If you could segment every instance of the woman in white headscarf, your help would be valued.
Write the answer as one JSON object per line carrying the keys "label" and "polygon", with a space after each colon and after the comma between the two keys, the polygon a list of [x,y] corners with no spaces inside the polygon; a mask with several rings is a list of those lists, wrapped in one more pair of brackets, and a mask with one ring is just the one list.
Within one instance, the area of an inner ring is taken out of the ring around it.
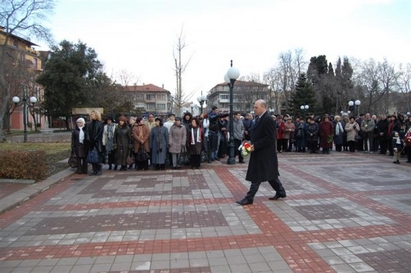
{"label": "woman in white headscarf", "polygon": [[86,124],[84,119],[82,118],[78,118],[80,119],[77,119],[75,128],[72,133],[72,142],[71,140],[72,154],[76,154],[77,166],[77,173],[80,174],[87,174],[88,165],[86,160],[88,148],[86,144],[85,137],[86,127],[85,129]]}

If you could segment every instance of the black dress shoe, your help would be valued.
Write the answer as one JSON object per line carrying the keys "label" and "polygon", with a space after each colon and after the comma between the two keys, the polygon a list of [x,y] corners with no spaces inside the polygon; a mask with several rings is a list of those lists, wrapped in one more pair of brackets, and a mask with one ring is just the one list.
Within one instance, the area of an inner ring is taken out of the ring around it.
{"label": "black dress shoe", "polygon": [[278,200],[280,198],[286,198],[287,197],[286,194],[282,195],[277,194],[273,197],[269,198],[269,200]]}
{"label": "black dress shoe", "polygon": [[236,203],[242,205],[242,206],[247,205],[253,204],[253,201],[250,201],[246,198],[243,199],[239,201],[236,201]]}

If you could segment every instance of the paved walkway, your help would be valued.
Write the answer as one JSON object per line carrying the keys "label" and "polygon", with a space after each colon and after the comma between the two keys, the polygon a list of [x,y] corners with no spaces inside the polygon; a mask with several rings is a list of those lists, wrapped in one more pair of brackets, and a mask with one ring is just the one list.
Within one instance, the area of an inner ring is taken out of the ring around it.
{"label": "paved walkway", "polygon": [[[36,183],[36,187],[49,189],[40,193],[22,193],[27,187],[10,195],[21,193],[13,202],[18,203],[23,197],[35,196],[14,208],[0,214],[0,272],[73,272],[148,273],[187,272],[411,272],[411,164],[393,165],[390,157],[378,155],[338,153],[313,155],[292,153],[279,155],[281,178],[289,197],[280,201],[268,201],[273,194],[267,182],[263,184],[252,206],[241,207],[234,202],[243,197],[250,184],[244,180],[247,165],[229,166],[219,162],[204,164],[201,170],[131,171],[104,171],[100,177],[73,174],[68,170],[52,181]],[[9,195],[0,199],[2,205]]]}

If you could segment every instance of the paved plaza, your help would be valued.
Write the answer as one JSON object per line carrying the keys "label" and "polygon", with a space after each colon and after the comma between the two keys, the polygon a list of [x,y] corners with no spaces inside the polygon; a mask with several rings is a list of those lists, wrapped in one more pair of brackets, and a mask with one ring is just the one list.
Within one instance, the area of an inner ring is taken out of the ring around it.
{"label": "paved plaza", "polygon": [[[146,273],[191,272],[198,273],[239,272],[402,272],[411,272],[411,164],[392,164],[392,157],[373,154],[333,152],[329,155],[293,153],[279,154],[281,180],[289,197],[276,201],[267,200],[274,195],[268,183],[263,183],[252,205],[242,207],[234,202],[244,197],[250,183],[244,179],[248,164],[226,165],[224,161],[203,164],[200,170],[187,169],[159,171],[104,171],[102,176],[73,175],[70,169],[66,178],[45,185],[47,189],[15,207],[0,214],[0,273],[30,272],[55,273],[74,272]],[[9,196],[17,196],[31,186],[22,187],[0,195],[0,204]]]}

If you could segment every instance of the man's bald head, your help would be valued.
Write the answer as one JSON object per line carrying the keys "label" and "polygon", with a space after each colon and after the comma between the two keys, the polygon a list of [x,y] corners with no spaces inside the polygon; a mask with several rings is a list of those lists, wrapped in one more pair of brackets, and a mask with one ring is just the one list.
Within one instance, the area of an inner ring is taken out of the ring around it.
{"label": "man's bald head", "polygon": [[264,100],[260,99],[261,100],[257,100],[254,104],[254,113],[259,116],[261,116],[266,110],[266,102]]}

